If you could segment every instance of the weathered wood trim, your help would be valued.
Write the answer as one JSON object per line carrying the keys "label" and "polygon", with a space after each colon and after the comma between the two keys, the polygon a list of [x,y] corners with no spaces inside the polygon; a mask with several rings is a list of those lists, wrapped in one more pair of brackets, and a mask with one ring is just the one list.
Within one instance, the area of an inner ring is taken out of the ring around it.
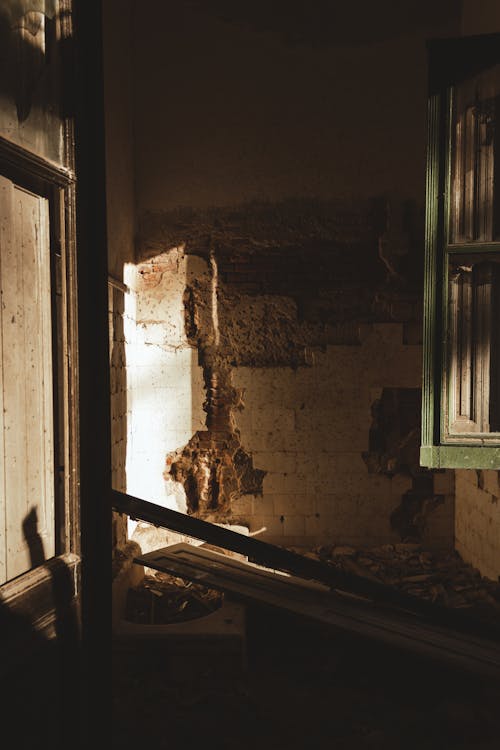
{"label": "weathered wood trim", "polygon": [[441,104],[439,95],[435,95],[429,99],[428,114],[428,141],[427,164],[425,238],[424,297],[423,358],[422,426],[422,443],[426,445],[434,443],[436,435],[435,419],[438,419],[440,390],[438,376],[436,337],[436,329],[438,310],[438,234],[443,202],[440,199],[440,170],[439,143],[441,116]]}
{"label": "weathered wood trim", "polygon": [[124,293],[128,293],[130,290],[126,284],[110,275],[108,275],[108,286],[112,287]]}
{"label": "weathered wood trim", "polygon": [[79,369],[78,308],[76,226],[76,186],[71,183],[64,192],[63,223],[65,233],[64,275],[65,281],[65,340],[64,344],[65,364],[65,410],[66,450],[65,493],[67,498],[65,538],[70,549],[77,554],[81,553],[80,494],[80,466],[79,453],[80,449],[79,390]]}
{"label": "weathered wood trim", "polygon": [[[55,345],[53,353],[54,394],[54,438],[57,445],[55,457],[56,487],[56,554],[79,553],[80,538],[79,515],[78,436],[78,389],[77,372],[78,350],[76,252],[75,233],[75,184],[69,171],[51,164],[0,138],[0,173],[20,186],[48,199],[50,215],[50,251],[52,270],[52,334]],[[60,257],[60,269],[55,273],[55,257]],[[56,285],[59,290],[60,302],[58,310]],[[56,320],[59,316],[59,326]]]}
{"label": "weathered wood trim", "polygon": [[45,561],[42,564],[11,581],[7,582],[0,587],[0,595],[2,602],[7,604],[16,598],[28,592],[40,583],[51,579],[54,572],[59,569],[64,565],[71,568],[77,565],[79,561],[79,557],[72,553],[67,553]]}
{"label": "weathered wood trim", "polygon": [[51,559],[15,579],[4,584],[0,588],[0,603],[12,611],[29,618],[34,629],[41,629],[43,623],[52,622],[56,612],[56,605],[53,594],[54,580],[61,576],[62,572],[69,573],[68,579],[72,582],[71,599],[78,595],[78,575],[79,557],[71,552]]}
{"label": "weathered wood trim", "polygon": [[492,469],[496,470],[500,469],[500,448],[489,446],[469,446],[465,445],[445,446],[428,446],[421,446],[420,453],[420,462],[422,466],[429,468],[459,468]]}
{"label": "weathered wood trim", "polygon": [[429,83],[425,239],[422,422],[420,461],[422,466],[433,468],[499,468],[498,435],[484,433],[475,440],[466,434],[449,437],[450,386],[448,368],[448,276],[447,263],[449,253],[482,253],[498,251],[498,243],[488,242],[447,244],[449,238],[451,162],[450,158],[453,91],[453,86],[468,75],[477,73],[500,60],[500,34],[491,34],[466,39],[432,40],[428,46]]}
{"label": "weathered wood trim", "polygon": [[[58,185],[63,187],[75,181],[75,176],[72,170],[49,161],[29,151],[1,136],[0,137],[0,169],[10,171],[14,176],[21,171],[49,183]],[[11,174],[6,174],[6,176],[12,179]]]}

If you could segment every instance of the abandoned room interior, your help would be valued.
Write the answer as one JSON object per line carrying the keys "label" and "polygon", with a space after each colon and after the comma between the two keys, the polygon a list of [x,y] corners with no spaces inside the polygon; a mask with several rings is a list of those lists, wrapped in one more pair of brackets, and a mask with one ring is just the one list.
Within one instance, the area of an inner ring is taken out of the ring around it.
{"label": "abandoned room interior", "polygon": [[3,728],[19,748],[132,747],[306,750],[326,741],[338,749],[493,750],[500,742],[500,84],[500,7],[496,0],[382,0],[378,2],[177,0],[0,0],[0,607]]}

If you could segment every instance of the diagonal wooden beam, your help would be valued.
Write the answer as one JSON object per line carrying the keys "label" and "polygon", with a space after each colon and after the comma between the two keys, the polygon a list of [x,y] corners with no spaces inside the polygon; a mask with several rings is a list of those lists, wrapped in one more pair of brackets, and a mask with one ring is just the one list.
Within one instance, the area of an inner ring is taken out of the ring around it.
{"label": "diagonal wooden beam", "polygon": [[360,596],[379,606],[393,608],[416,615],[436,624],[451,627],[460,631],[491,638],[500,642],[500,624],[481,621],[455,609],[448,608],[401,592],[395,588],[337,568],[321,561],[301,555],[285,548],[247,536],[195,517],[172,510],[116,490],[111,490],[112,507],[116,512],[128,515],[132,519],[144,521],[208,543],[215,546],[245,555],[252,561],[265,567],[290,573],[298,577],[323,583],[333,589]]}
{"label": "diagonal wooden beam", "polygon": [[418,656],[440,661],[444,665],[499,682],[500,678],[500,643],[456,632],[452,629],[440,627],[407,613],[374,606],[369,601],[345,596],[322,585],[266,569],[199,546],[178,543],[133,558],[136,563],[228,594],[230,598],[248,605],[294,615],[300,623],[316,625],[322,632],[328,631],[333,637],[342,632],[365,639],[369,639],[402,652],[406,651]]}

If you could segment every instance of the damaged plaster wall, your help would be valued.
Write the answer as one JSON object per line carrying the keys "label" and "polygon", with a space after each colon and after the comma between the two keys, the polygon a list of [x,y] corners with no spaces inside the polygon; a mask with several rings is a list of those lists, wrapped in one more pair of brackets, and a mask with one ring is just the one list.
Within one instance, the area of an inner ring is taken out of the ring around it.
{"label": "damaged plaster wall", "polygon": [[[430,547],[449,548],[453,539],[453,495],[448,492],[435,497],[432,473],[422,494],[422,477],[417,473],[419,439],[407,440],[419,434],[420,400],[413,397],[413,409],[406,412],[399,445],[390,445],[392,463],[386,467],[371,446],[374,406],[390,388],[420,393],[421,365],[419,274],[408,278],[406,260],[392,249],[412,246],[413,239],[390,227],[387,207],[378,201],[345,203],[297,201],[207,212],[177,212],[149,216],[141,223],[140,239],[144,258],[185,237],[184,258],[200,270],[189,275],[183,294],[185,336],[198,355],[205,382],[205,425],[183,447],[167,454],[165,478],[183,485],[188,511],[205,518],[240,525],[274,543],[301,546],[330,541],[363,545],[400,541],[420,541]],[[161,255],[139,265],[139,274],[156,267]],[[391,427],[384,428],[390,440]]]}
{"label": "damaged plaster wall", "polygon": [[[178,410],[161,420],[161,398],[154,398],[151,413],[158,446],[148,467],[132,455],[141,451],[139,431],[132,429],[131,461],[136,461],[146,485],[145,472],[153,473],[156,496],[175,486],[184,498],[186,511],[221,522],[246,524],[262,537],[285,544],[307,544],[326,539],[367,544],[404,539],[417,528],[426,543],[449,548],[453,542],[453,493],[440,491],[441,500],[425,505],[424,522],[411,524],[418,512],[411,508],[415,477],[399,469],[391,474],[368,465],[374,405],[386,389],[419,389],[421,375],[422,224],[425,180],[426,65],[425,40],[433,35],[456,34],[459,2],[447,1],[444,13],[431,2],[412,4],[407,17],[398,12],[399,3],[385,0],[386,11],[365,25],[346,8],[322,4],[318,19],[304,3],[305,16],[277,13],[268,5],[182,2],[168,8],[153,0],[135,6],[135,157],[138,207],[137,258],[144,280],[138,282],[145,307],[151,304],[146,278],[155,274],[154,265],[179,252],[187,266],[183,290],[177,280],[175,300],[183,300],[183,347],[197,360],[191,369],[198,419],[178,431],[176,440],[164,440],[164,431],[175,431],[184,418]],[[151,335],[161,317],[138,316],[138,337]],[[162,352],[175,348],[175,337],[162,339]],[[145,353],[154,351],[151,341],[139,343]],[[432,476],[425,492],[436,493]]]}
{"label": "damaged plaster wall", "polygon": [[203,408],[205,393],[202,368],[198,365],[198,353],[190,344],[185,334],[184,297],[186,286],[192,284],[192,279],[207,276],[207,266],[203,259],[187,258],[181,248],[174,248],[150,261],[138,265],[128,264],[126,268],[126,280],[131,292],[127,296],[126,339],[129,418],[127,448],[127,492],[160,505],[184,512],[187,508],[182,484],[164,479],[166,455],[187,444],[194,433],[204,425],[205,419]]}

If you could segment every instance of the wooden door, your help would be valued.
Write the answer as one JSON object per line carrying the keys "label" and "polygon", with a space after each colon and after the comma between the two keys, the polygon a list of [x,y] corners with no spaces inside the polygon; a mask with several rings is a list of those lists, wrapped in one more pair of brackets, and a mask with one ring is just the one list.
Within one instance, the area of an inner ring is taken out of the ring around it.
{"label": "wooden door", "polygon": [[53,384],[51,314],[51,285],[48,200],[25,189],[0,176],[0,292],[2,302],[0,312],[0,584],[14,578],[55,555],[55,524]]}

